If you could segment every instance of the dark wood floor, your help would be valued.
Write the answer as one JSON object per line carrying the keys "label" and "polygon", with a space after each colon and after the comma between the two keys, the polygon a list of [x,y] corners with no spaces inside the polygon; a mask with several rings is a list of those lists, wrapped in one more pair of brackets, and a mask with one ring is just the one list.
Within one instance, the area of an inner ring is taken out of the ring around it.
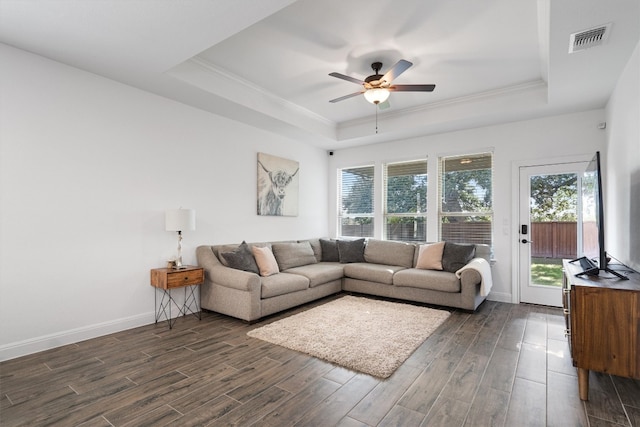
{"label": "dark wood floor", "polygon": [[302,354],[245,336],[247,331],[291,312],[252,325],[207,311],[200,322],[195,317],[179,318],[171,331],[165,323],[138,328],[0,363],[0,425],[129,426],[194,425],[359,426],[640,426],[640,382],[591,372],[589,402],[579,401],[576,373],[569,360],[562,310],[536,306],[506,304],[486,301],[475,314],[457,311],[387,380],[381,380],[341,368]]}

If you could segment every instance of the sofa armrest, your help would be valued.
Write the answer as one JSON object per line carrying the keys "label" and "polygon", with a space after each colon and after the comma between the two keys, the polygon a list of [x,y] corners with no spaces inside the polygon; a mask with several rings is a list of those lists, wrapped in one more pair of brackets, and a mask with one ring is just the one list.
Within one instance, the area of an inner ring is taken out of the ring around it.
{"label": "sofa armrest", "polygon": [[[457,277],[461,279],[461,286],[463,286],[467,283],[471,282],[476,283],[480,283],[480,296],[487,296],[491,290],[492,286],[492,275],[490,263],[484,258],[476,257],[470,261],[470,262],[455,273]],[[468,274],[469,271],[476,272],[479,277],[478,281],[476,276],[469,276],[463,283],[462,281],[464,276]]]}
{"label": "sofa armrest", "polygon": [[199,246],[196,250],[196,254],[198,265],[204,268],[206,279],[213,283],[227,287],[243,291],[256,292],[260,293],[261,278],[257,274],[239,270],[224,266],[213,252],[210,246]]}
{"label": "sofa armrest", "polygon": [[478,285],[481,281],[481,277],[480,273],[476,270],[472,269],[462,270],[460,278],[461,287],[465,287]]}

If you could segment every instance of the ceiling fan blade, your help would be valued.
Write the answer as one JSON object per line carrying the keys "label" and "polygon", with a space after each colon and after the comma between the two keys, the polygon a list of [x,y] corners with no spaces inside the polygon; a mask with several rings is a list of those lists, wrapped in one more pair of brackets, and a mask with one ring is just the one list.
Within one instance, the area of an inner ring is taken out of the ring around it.
{"label": "ceiling fan blade", "polygon": [[405,85],[393,85],[388,88],[391,91],[419,91],[430,92],[435,89],[435,84],[409,84]]}
{"label": "ceiling fan blade", "polygon": [[334,103],[357,96],[365,92],[363,91],[365,90],[357,92],[347,95],[334,99],[333,99],[328,102]]}
{"label": "ceiling fan blade", "polygon": [[384,80],[390,83],[401,74],[413,65],[411,62],[401,59],[389,70],[385,73],[381,80]]}
{"label": "ceiling fan blade", "polygon": [[351,82],[362,85],[366,82],[363,81],[358,79],[342,74],[335,72],[333,72],[328,75],[331,76],[345,80]]}

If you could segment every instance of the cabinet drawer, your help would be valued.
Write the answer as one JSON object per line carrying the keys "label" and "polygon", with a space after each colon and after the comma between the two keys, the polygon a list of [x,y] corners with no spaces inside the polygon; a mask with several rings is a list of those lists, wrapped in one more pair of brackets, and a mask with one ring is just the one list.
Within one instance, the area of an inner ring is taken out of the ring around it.
{"label": "cabinet drawer", "polygon": [[167,283],[167,287],[169,288],[199,284],[203,282],[203,270],[193,270],[191,271],[177,272],[168,274]]}
{"label": "cabinet drawer", "polygon": [[188,269],[182,270],[175,270],[167,268],[153,269],[151,271],[151,285],[158,288],[165,289],[202,284],[204,281],[204,271],[202,268],[190,267]]}

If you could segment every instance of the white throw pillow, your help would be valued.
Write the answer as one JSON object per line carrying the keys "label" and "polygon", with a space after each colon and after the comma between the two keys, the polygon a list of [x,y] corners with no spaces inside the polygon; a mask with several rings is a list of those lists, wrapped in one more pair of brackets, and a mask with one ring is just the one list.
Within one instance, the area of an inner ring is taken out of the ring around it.
{"label": "white throw pillow", "polygon": [[418,259],[416,264],[416,268],[420,269],[443,270],[442,261],[443,253],[445,245],[445,242],[438,242],[436,243],[420,245]]}
{"label": "white throw pillow", "polygon": [[277,262],[273,253],[270,247],[259,247],[253,246],[252,251],[260,272],[260,276],[268,276],[273,275],[279,273],[279,268]]}

